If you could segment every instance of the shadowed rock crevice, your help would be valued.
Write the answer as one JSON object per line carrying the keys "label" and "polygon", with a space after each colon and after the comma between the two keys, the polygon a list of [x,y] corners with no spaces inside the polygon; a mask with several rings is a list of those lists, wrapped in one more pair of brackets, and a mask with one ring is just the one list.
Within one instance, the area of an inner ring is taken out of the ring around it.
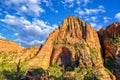
{"label": "shadowed rock crevice", "polygon": [[112,73],[116,75],[116,79],[119,80],[120,80],[120,76],[119,78],[120,72],[120,56],[119,58],[120,51],[119,53],[120,49],[120,23],[119,22],[115,22],[117,23],[114,23],[108,26],[106,29],[102,29],[98,31],[98,33],[99,37],[103,52],[103,54],[102,54],[104,59],[104,63],[105,67],[107,67]]}
{"label": "shadowed rock crevice", "polygon": [[52,56],[51,59],[51,64],[58,63],[56,64],[60,66],[63,67],[61,66],[67,67],[65,66],[71,65],[71,58],[72,60],[71,52],[65,47],[61,47],[63,48],[58,49],[55,54],[54,52],[51,56]]}

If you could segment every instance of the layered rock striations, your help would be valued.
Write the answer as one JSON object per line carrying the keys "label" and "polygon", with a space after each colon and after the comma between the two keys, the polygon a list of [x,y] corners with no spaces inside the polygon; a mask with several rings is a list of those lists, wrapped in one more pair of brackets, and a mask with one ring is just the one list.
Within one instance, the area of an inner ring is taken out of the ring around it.
{"label": "layered rock striations", "polygon": [[102,59],[101,54],[101,47],[100,45],[98,36],[96,31],[88,24],[78,18],[73,16],[69,16],[69,17],[65,19],[58,29],[55,30],[51,33],[41,49],[37,56],[33,60],[34,63],[31,63],[31,65],[36,65],[36,67],[40,67],[46,69],[51,65],[55,63],[62,67],[64,66],[65,67],[69,65],[69,66],[76,67],[92,67],[93,70],[95,74],[102,75],[101,77],[100,75],[100,80],[111,80],[110,76],[108,74],[105,70],[104,68]]}
{"label": "layered rock striations", "polygon": [[120,72],[120,23],[119,22],[115,22],[117,23],[114,23],[110,25],[105,29],[102,29],[98,32],[101,44],[103,50],[103,54],[102,54],[105,61],[104,60],[105,64],[105,68],[106,67],[112,72],[114,73],[112,74],[115,74],[117,78],[117,80],[120,80],[120,76],[119,78]]}
{"label": "layered rock striations", "polygon": [[110,57],[114,59],[118,58],[115,56],[119,54],[119,49],[120,45],[119,47],[120,43],[120,23],[114,23],[110,25],[105,29],[100,29],[98,32],[102,47],[103,47],[103,54],[104,52],[103,56],[106,57],[104,56],[109,57]]}

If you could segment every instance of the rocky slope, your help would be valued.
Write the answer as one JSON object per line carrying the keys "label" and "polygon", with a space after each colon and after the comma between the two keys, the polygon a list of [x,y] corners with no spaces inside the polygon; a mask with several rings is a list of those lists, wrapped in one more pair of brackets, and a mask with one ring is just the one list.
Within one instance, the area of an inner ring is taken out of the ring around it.
{"label": "rocky slope", "polygon": [[110,25],[105,29],[102,29],[98,32],[99,36],[103,51],[103,56],[105,60],[105,66],[110,70],[112,70],[110,71],[114,73],[112,74],[115,74],[117,78],[117,80],[120,80],[120,75],[119,77],[120,73],[120,23],[116,22],[118,23],[114,23]]}
{"label": "rocky slope", "polygon": [[26,71],[30,68],[32,67],[29,65],[29,63],[30,59],[34,58],[38,53],[41,47],[39,46],[33,46],[29,48],[26,48],[22,47],[14,42],[10,41],[11,40],[0,39],[0,80],[17,80],[24,75]]}
{"label": "rocky slope", "polygon": [[[92,67],[92,72],[93,70],[94,75],[99,75],[101,76],[96,76],[98,79],[103,80],[111,80],[110,76],[105,70],[102,59],[101,54],[101,47],[100,45],[98,36],[96,31],[88,24],[78,18],[73,16],[69,16],[69,17],[65,19],[60,27],[52,32],[49,36],[45,43],[38,54],[33,60],[34,63],[31,63],[31,65],[36,65],[36,67],[40,67],[46,69],[51,65],[52,65],[55,63],[60,66],[63,67],[67,67],[68,65],[74,67]],[[82,75],[84,75],[88,74],[86,71],[85,74]],[[112,75],[111,77],[113,77]]]}
{"label": "rocky slope", "polygon": [[14,42],[8,40],[2,39],[0,39],[0,52],[8,53],[13,52],[19,52],[23,50],[25,48],[20,46]]}
{"label": "rocky slope", "polygon": [[12,59],[14,57],[17,59],[13,61],[18,61],[19,59],[23,60],[21,61],[28,60],[33,57],[37,55],[37,54],[40,50],[41,46],[32,46],[29,48],[25,48],[21,46],[16,43],[9,40],[1,39],[0,40],[0,54],[3,54],[9,57],[9,55]]}

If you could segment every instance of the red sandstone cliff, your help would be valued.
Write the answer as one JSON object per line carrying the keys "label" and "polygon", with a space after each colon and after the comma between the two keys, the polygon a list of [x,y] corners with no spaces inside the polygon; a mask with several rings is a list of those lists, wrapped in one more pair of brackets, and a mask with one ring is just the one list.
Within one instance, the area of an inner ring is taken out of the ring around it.
{"label": "red sandstone cliff", "polygon": [[104,75],[100,77],[100,80],[111,80],[110,76],[107,74],[104,68],[102,59],[101,54],[101,48],[98,37],[97,32],[88,24],[84,22],[78,18],[73,16],[69,16],[69,17],[65,19],[58,29],[55,30],[51,33],[41,49],[38,55],[33,60],[31,64],[32,65],[46,69],[51,65],[55,63],[56,63],[60,66],[65,66],[70,65],[74,67],[82,67],[87,66],[92,67],[94,68],[94,72],[101,75]]}
{"label": "red sandstone cliff", "polygon": [[98,32],[101,44],[103,51],[103,56],[105,60],[105,66],[109,68],[113,73],[114,74],[116,75],[117,79],[118,80],[120,80],[120,76],[119,78],[120,72],[119,73],[120,67],[120,23],[114,23],[110,25],[105,29],[102,29],[99,31]]}

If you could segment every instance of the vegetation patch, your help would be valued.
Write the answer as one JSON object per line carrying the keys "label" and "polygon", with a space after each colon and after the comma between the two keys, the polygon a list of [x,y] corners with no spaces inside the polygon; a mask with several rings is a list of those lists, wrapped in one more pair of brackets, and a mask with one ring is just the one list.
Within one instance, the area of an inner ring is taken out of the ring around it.
{"label": "vegetation patch", "polygon": [[54,64],[48,68],[48,73],[49,71],[50,76],[57,78],[61,76],[62,76],[62,72],[59,66],[55,63],[56,64]]}
{"label": "vegetation patch", "polygon": [[74,43],[74,47],[78,49],[84,49],[85,46],[84,43]]}
{"label": "vegetation patch", "polygon": [[5,54],[1,52],[0,55],[0,79],[3,80],[7,79],[8,80],[15,80],[19,78],[19,79],[24,76],[26,72],[30,67],[27,61],[18,62],[18,63],[15,62],[17,54],[18,53],[14,52],[12,54],[12,51],[8,57],[7,54]]}
{"label": "vegetation patch", "polygon": [[110,38],[109,43],[110,44],[111,44],[115,47],[119,47],[120,45],[120,35],[118,34],[114,34],[109,37]]}
{"label": "vegetation patch", "polygon": [[105,60],[105,64],[104,62],[105,67],[111,71],[114,67],[114,59],[110,57],[106,57]]}

